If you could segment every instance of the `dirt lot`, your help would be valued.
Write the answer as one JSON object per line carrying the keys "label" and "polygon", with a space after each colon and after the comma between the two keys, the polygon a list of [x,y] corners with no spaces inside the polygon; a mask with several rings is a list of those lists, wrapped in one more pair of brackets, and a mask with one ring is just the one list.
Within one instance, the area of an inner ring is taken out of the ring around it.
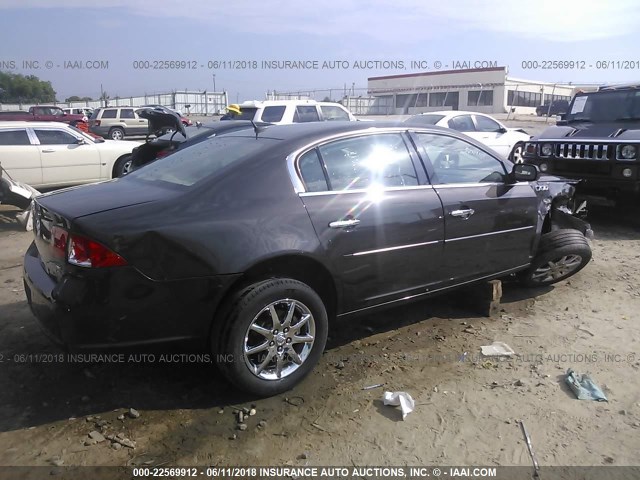
{"label": "dirt lot", "polygon": [[[360,318],[335,326],[325,356],[313,373],[295,391],[259,401],[234,392],[207,363],[189,362],[132,361],[123,363],[44,362],[43,353],[60,353],[42,334],[25,301],[21,277],[21,258],[32,236],[19,228],[11,211],[0,211],[0,465],[375,465],[531,465],[517,420],[525,421],[541,465],[640,465],[640,393],[638,376],[640,365],[640,216],[637,209],[593,212],[591,219],[596,235],[593,262],[576,277],[543,291],[526,290],[505,282],[501,317],[492,320],[460,308],[457,293]],[[578,401],[561,380],[567,368],[590,373],[609,398],[609,403]],[[380,399],[384,390],[408,391],[418,403],[405,422],[396,408],[383,406]],[[480,347],[496,340],[507,342],[519,355],[508,361],[488,361],[480,356]],[[87,434],[93,430],[135,441],[135,448],[117,448],[108,440],[91,446]],[[236,411],[253,405],[258,413],[248,418],[246,431],[237,430]],[[131,407],[139,411],[139,419],[126,414]],[[363,391],[363,387],[381,383],[385,386]]]}

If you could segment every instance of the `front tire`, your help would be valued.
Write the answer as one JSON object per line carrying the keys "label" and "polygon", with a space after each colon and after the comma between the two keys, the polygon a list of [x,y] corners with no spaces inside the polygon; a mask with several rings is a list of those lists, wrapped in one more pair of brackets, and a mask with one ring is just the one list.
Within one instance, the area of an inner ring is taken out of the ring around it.
{"label": "front tire", "polygon": [[132,160],[131,155],[127,155],[118,159],[114,167],[113,174],[113,178],[121,177],[129,173],[132,169]]}
{"label": "front tire", "polygon": [[544,234],[540,241],[539,251],[528,270],[522,273],[520,277],[521,283],[528,287],[539,287],[546,286],[556,283],[572,276],[585,267],[591,259],[592,255],[591,249],[586,238],[580,231],[571,229],[560,229]]}
{"label": "front tire", "polygon": [[322,300],[316,292],[307,285],[294,279],[274,278],[254,284],[235,293],[231,299],[231,303],[217,323],[212,335],[212,346],[221,371],[229,381],[239,389],[258,396],[271,396],[289,390],[301,381],[314,367],[320,359],[326,343],[328,328],[327,312]]}
{"label": "front tire", "polygon": [[509,158],[512,162],[516,164],[520,164],[524,163],[523,157],[523,153],[524,143],[520,142],[521,143],[516,143],[513,148],[509,157]]}

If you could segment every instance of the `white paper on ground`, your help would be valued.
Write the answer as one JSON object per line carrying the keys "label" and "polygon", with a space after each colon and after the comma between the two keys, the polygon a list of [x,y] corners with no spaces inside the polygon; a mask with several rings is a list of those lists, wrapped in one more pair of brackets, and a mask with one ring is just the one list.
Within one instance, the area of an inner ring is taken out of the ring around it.
{"label": "white paper on ground", "polygon": [[511,356],[515,354],[514,350],[504,342],[500,342],[495,341],[491,345],[485,346],[481,346],[481,351],[484,356]]}
{"label": "white paper on ground", "polygon": [[408,393],[404,392],[392,392],[386,391],[383,395],[383,401],[384,405],[399,406],[401,407],[402,415],[403,420],[405,420],[406,416],[413,411],[415,407],[415,403],[412,397]]}

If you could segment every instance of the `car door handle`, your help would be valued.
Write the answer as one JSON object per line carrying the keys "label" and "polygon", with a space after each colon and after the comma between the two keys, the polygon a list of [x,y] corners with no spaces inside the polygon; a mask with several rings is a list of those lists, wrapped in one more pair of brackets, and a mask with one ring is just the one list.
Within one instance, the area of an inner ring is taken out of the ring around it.
{"label": "car door handle", "polygon": [[450,215],[456,217],[460,217],[466,220],[467,219],[476,212],[472,209],[461,209],[459,210],[454,210],[450,212]]}
{"label": "car door handle", "polygon": [[355,226],[359,224],[361,220],[355,219],[348,219],[344,220],[340,220],[329,223],[329,227],[332,228],[342,228]]}
{"label": "car door handle", "polygon": [[56,151],[52,149],[44,149],[43,148],[42,153],[53,153]]}

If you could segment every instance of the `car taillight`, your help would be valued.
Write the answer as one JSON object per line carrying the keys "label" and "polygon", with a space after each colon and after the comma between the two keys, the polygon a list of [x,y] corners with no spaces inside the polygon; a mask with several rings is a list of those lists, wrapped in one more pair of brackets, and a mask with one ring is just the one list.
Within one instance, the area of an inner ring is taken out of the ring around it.
{"label": "car taillight", "polygon": [[51,232],[53,252],[54,256],[62,259],[66,258],[66,249],[67,245],[68,233],[65,229],[55,226],[51,228]]}
{"label": "car taillight", "polygon": [[174,149],[170,147],[170,148],[165,149],[158,152],[156,156],[156,158],[162,158],[167,156],[173,153]]}
{"label": "car taillight", "polygon": [[97,268],[121,266],[127,265],[126,260],[116,253],[110,250],[105,246],[86,237],[72,234],[69,238],[67,261],[71,264],[83,267],[93,268]]}

